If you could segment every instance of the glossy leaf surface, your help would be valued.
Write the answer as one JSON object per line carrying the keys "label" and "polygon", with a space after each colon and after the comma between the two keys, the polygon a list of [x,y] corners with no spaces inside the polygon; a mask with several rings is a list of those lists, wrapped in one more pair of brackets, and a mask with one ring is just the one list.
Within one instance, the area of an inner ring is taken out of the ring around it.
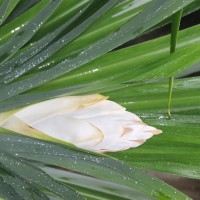
{"label": "glossy leaf surface", "polygon": [[[43,84],[60,76],[63,74],[75,69],[82,65],[99,57],[111,50],[128,41],[129,40],[134,38],[140,34],[146,31],[156,24],[160,22],[164,18],[168,16],[177,10],[183,7],[188,5],[190,3],[194,1],[192,0],[186,2],[182,1],[175,2],[170,0],[165,2],[161,1],[155,0],[141,12],[137,16],[133,18],[123,26],[116,32],[112,34],[107,36],[101,40],[100,40],[84,50],[78,53],[78,55],[70,59],[63,61],[49,70],[43,71],[29,78],[6,86],[2,88],[2,92],[0,95],[0,101],[5,100],[13,96],[26,91]],[[155,13],[149,16],[147,13]],[[140,21],[144,21],[144,23],[140,23]]]}
{"label": "glossy leaf surface", "polygon": [[171,14],[184,7],[184,15],[198,9],[200,5],[199,1],[193,0],[184,1],[160,0],[123,1],[111,0],[94,1],[90,0],[74,0],[62,1],[58,0],[26,1],[0,0],[0,50],[1,62],[0,69],[0,112],[9,111],[32,103],[62,95],[70,95],[94,93],[101,93],[108,96],[125,107],[130,111],[136,113],[147,123],[161,129],[164,133],[150,140],[140,147],[122,152],[113,153],[108,156],[85,151],[59,143],[47,142],[9,132],[8,130],[0,129],[0,199],[84,199],[188,199],[185,195],[171,187],[139,170],[138,168],[154,170],[200,179],[199,167],[200,125],[200,77],[176,80],[172,102],[172,119],[167,116],[167,94],[168,86],[165,79],[187,69],[191,72],[189,68],[200,61],[200,46],[199,25],[180,32],[177,45],[177,52],[173,55],[169,55],[169,36],[160,38],[116,51],[115,49],[128,41],[144,34],[171,21]]}
{"label": "glossy leaf surface", "polygon": [[[77,149],[73,147],[44,141],[30,138],[23,136],[14,134],[5,130],[1,129],[0,146],[1,151],[5,151],[29,160],[41,162],[49,165],[53,165],[62,167],[83,174],[91,176],[108,181],[126,186],[130,188],[135,191],[137,196],[138,191],[145,194],[143,195],[155,198],[168,198],[172,196],[183,199],[184,195],[160,181],[145,174],[136,169],[132,168],[119,160],[115,160],[109,157],[103,155],[92,153]],[[45,185],[48,189],[55,186],[59,183],[54,182],[53,186],[47,181],[46,183],[45,179],[52,180],[46,176],[42,171],[38,171],[38,169],[27,163],[19,160],[13,157],[13,165],[11,165],[9,161],[5,155],[2,158],[3,166],[8,165],[8,169],[13,170],[19,173],[19,169],[21,172],[21,166],[23,169],[21,176],[23,177],[27,177],[28,180],[35,181],[37,180],[37,184]],[[61,189],[61,195],[65,193],[59,185],[58,190]],[[33,171],[33,174],[27,174],[29,170]],[[17,162],[20,165],[17,168]],[[56,189],[52,191],[56,193]]]}
{"label": "glossy leaf surface", "polygon": [[199,158],[200,150],[199,148],[200,144],[200,92],[199,94],[200,86],[200,77],[190,79],[175,80],[172,105],[172,117],[167,116],[167,94],[168,86],[167,82],[163,82],[144,84],[129,87],[120,92],[120,97],[117,91],[109,93],[111,99],[117,101],[123,105],[129,110],[139,115],[145,122],[163,130],[163,134],[156,137],[147,142],[139,148],[127,150],[127,151],[109,154],[138,167],[155,170],[198,179],[200,178],[200,156]]}

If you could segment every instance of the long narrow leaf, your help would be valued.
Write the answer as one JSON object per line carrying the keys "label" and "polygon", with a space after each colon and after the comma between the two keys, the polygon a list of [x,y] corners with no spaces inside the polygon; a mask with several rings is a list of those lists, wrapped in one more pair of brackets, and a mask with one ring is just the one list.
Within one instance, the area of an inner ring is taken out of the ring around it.
{"label": "long narrow leaf", "polygon": [[[8,172],[4,170],[2,166],[1,165],[0,172],[0,180],[10,186],[10,188],[13,188],[15,192],[10,192],[13,196],[13,197],[21,199],[27,199],[25,200],[33,199],[38,200],[42,199],[46,200],[48,199],[41,191],[37,189],[32,185],[19,177],[16,176],[16,174],[13,174]],[[4,194],[6,190],[5,188],[0,187],[0,194]],[[13,193],[17,192],[16,193],[16,194]],[[10,197],[9,199],[11,199]]]}
{"label": "long narrow leaf", "polygon": [[0,41],[0,45],[1,45],[7,42],[11,37],[15,35],[17,31],[18,31],[22,28],[23,28],[26,23],[27,25],[29,21],[30,21],[49,3],[49,0],[43,0],[45,1],[41,1],[31,8],[18,17],[13,20],[9,23],[1,27],[0,32],[0,36],[1,40]]}
{"label": "long narrow leaf", "polygon": [[[123,43],[137,36],[146,30],[147,30],[153,26],[157,23],[160,22],[162,17],[166,17],[168,16],[177,10],[187,5],[194,1],[192,0],[186,2],[184,1],[176,1],[169,0],[164,2],[156,0],[133,19],[123,26],[120,30],[113,34],[109,35],[84,51],[80,53],[77,57],[69,59],[48,70],[45,71],[30,78],[9,85],[2,88],[2,92],[0,95],[0,101],[2,101],[20,93],[31,89],[45,83],[46,82],[56,78],[86,63],[102,55]],[[154,12],[154,15],[149,16],[147,13],[151,13]],[[146,23],[139,23],[143,21]]]}
{"label": "long narrow leaf", "polygon": [[5,0],[1,6],[0,9],[0,25],[2,24],[13,10],[15,7],[19,2],[19,0]]}
{"label": "long narrow leaf", "polygon": [[35,56],[23,65],[19,67],[19,68],[15,70],[10,72],[9,74],[5,76],[4,81],[6,83],[8,83],[16,79],[20,76],[32,69],[44,61],[51,56],[57,51],[72,41],[82,33],[93,21],[102,15],[114,6],[118,2],[115,0],[110,0],[96,12],[92,15],[86,20],[74,29],[64,36],[60,38],[54,43],[49,46]]}
{"label": "long narrow leaf", "polygon": [[0,177],[0,198],[7,199],[11,200],[15,200],[16,198],[20,200],[23,200],[23,198],[16,192],[14,188],[13,188],[8,184]]}
{"label": "long narrow leaf", "polygon": [[84,7],[89,4],[96,1],[90,0],[74,1],[71,0],[67,1],[63,0],[58,8],[54,13],[42,27],[41,25],[41,27],[31,40],[31,42],[34,42],[39,40],[46,35],[46,32],[52,32],[64,23],[69,20],[75,15]]}
{"label": "long narrow leaf", "polygon": [[[112,87],[117,88],[117,87],[122,88],[126,86],[122,83],[132,80],[136,82],[144,81],[141,76],[146,79],[150,79],[157,78],[157,79],[166,78],[171,74],[175,74],[184,69],[190,67],[191,63],[195,63],[200,59],[199,55],[200,39],[199,35],[200,27],[199,25],[180,32],[178,43],[178,51],[176,55],[175,54],[172,61],[168,52],[169,50],[168,43],[169,45],[169,36],[164,37],[120,50],[107,54],[97,59],[66,75],[64,75],[59,78],[49,82],[32,91],[26,94],[21,94],[0,103],[0,110],[4,111],[39,101],[54,97],[62,94],[71,95],[87,93],[104,92],[108,90],[113,90]],[[187,56],[193,54],[192,58]],[[7,92],[5,89],[1,91]]]}
{"label": "long narrow leaf", "polygon": [[61,0],[57,0],[53,1],[50,1],[48,5],[32,20],[27,24],[20,30],[9,40],[4,44],[0,46],[0,58],[1,62],[4,62],[9,59],[12,55],[16,53],[18,49],[20,49],[26,42],[30,40],[40,27],[48,18],[58,6],[60,4]]}
{"label": "long narrow leaf", "polygon": [[51,191],[62,198],[71,200],[72,199],[83,199],[79,194],[70,189],[66,186],[54,180],[44,172],[38,168],[27,163],[26,162],[16,158],[17,157],[12,156],[5,152],[0,151],[0,162],[4,169],[9,171],[14,174],[16,174],[26,180],[30,181],[30,182],[41,186]]}
{"label": "long narrow leaf", "polygon": [[5,21],[3,25],[7,24],[21,15],[36,4],[37,3],[41,0],[30,0],[32,1],[26,0],[24,0],[19,2],[21,3],[17,5],[14,10],[13,10]]}
{"label": "long narrow leaf", "polygon": [[[148,79],[158,78],[156,79],[166,78],[171,74],[175,74],[191,66],[191,63],[197,62],[200,58],[198,55],[198,50],[200,46],[200,35],[199,37],[200,26],[198,25],[180,32],[178,40],[177,49],[179,52],[172,58],[169,54],[169,36],[167,36],[153,40],[130,47],[109,53],[83,66],[82,67],[45,84],[36,89],[35,92],[53,90],[63,88],[67,86],[73,86],[77,84],[86,84],[94,82],[98,79],[99,83],[112,80],[118,83],[123,82],[130,80],[142,79],[142,77]],[[189,55],[187,55],[194,52],[193,56],[188,59]],[[185,59],[181,58],[185,57]],[[154,74],[152,72],[153,70]]]}
{"label": "long narrow leaf", "polygon": [[137,192],[131,188],[123,186],[124,185],[117,184],[92,177],[86,176],[82,174],[78,174],[73,172],[68,171],[64,169],[60,169],[53,167],[48,167],[42,166],[42,169],[50,175],[57,180],[58,180],[69,185],[74,188],[87,199],[100,200],[98,199],[114,200],[112,199],[119,200],[129,200],[134,198],[134,197],[139,200],[143,200],[154,199],[150,197],[144,197],[144,195],[138,192]]}
{"label": "long narrow leaf", "polygon": [[[24,66],[32,67],[36,66],[35,60],[38,56],[39,57],[37,62],[41,62],[45,59],[46,59],[47,55],[49,56],[47,51],[45,48],[45,52],[42,53],[43,54],[39,56],[37,55],[36,57],[35,55],[50,44],[58,35],[62,33],[62,31],[66,29],[69,25],[79,18],[82,14],[88,7],[87,5],[86,7],[79,12],[79,13],[74,16],[60,27],[54,31],[48,34],[40,40],[34,43],[34,45],[22,53],[0,66],[0,74],[1,76],[6,74],[10,72],[14,68],[20,67],[21,68]],[[30,60],[33,56],[35,56],[34,58],[34,59]],[[21,64],[26,63],[23,65]],[[46,54],[44,55],[43,55],[44,53]],[[42,60],[41,58],[42,56]]]}
{"label": "long narrow leaf", "polygon": [[193,178],[200,179],[200,152],[199,148],[200,144],[200,95],[199,91],[200,87],[200,77],[190,78],[191,79],[176,80],[174,86],[174,92],[172,104],[172,117],[170,118],[167,114],[167,100],[168,82],[162,82],[136,85],[119,91],[119,90],[109,92],[110,98],[125,106],[129,110],[139,115],[146,122],[160,129],[164,132],[157,137],[152,139],[144,144],[140,148],[132,149],[123,152],[111,153],[110,155],[128,162],[134,166],[137,166],[146,169],[151,169]]}
{"label": "long narrow leaf", "polygon": [[158,180],[153,178],[146,174],[141,172],[137,169],[131,168],[124,163],[120,161],[112,159],[103,155],[99,155],[94,153],[85,152],[70,146],[62,145],[39,140],[13,134],[8,132],[5,135],[5,130],[1,130],[0,145],[0,150],[8,151],[13,154],[14,153],[23,158],[30,159],[52,165],[63,167],[73,171],[85,174],[109,181],[133,188],[133,189],[155,198],[162,198],[172,196],[177,199],[185,196],[168,186],[166,184],[162,183]]}

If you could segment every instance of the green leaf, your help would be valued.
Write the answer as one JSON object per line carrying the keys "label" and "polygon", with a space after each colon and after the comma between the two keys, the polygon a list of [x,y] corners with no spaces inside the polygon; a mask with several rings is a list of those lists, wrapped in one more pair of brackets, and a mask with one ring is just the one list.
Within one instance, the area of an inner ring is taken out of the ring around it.
{"label": "green leaf", "polygon": [[[170,54],[171,54],[175,53],[176,49],[177,40],[180,24],[181,19],[182,17],[183,9],[180,10],[176,13],[172,15],[171,33],[170,46]],[[171,105],[172,95],[173,87],[174,77],[169,77],[169,88],[168,105],[168,113],[171,117]]]}
{"label": "green leaf", "polygon": [[[0,0],[1,19],[0,38],[2,64],[0,68],[0,111],[5,111],[61,95],[74,95],[101,92],[140,116],[145,122],[163,130],[163,134],[156,136],[138,148],[116,153],[109,154],[124,161],[117,160],[111,157],[88,152],[72,147],[26,137],[1,129],[0,146],[0,199],[39,199],[80,198],[75,191],[79,192],[82,196],[88,199],[180,199],[188,199],[185,195],[135,168],[150,169],[195,178],[200,178],[199,164],[200,124],[200,98],[199,93],[200,77],[176,80],[172,105],[172,118],[167,117],[167,91],[168,87],[165,81],[159,82],[155,79],[162,79],[176,74],[200,61],[199,53],[200,47],[199,26],[195,26],[180,33],[177,46],[177,52],[173,55],[168,55],[169,47],[169,37],[165,37],[120,50],[109,52],[122,44],[169,22],[171,15],[179,9],[184,8],[184,14],[199,9],[200,3],[194,0],[183,1],[159,0],[135,1],[131,0],[121,1],[114,0],[96,1],[89,0],[77,1],[72,0],[64,1],[52,0],[34,1],[7,1]],[[30,23],[43,23],[41,27],[37,26],[35,33]],[[25,29],[26,37],[18,36]],[[105,5],[104,10],[98,11],[101,5]],[[59,43],[64,37],[67,42]],[[71,196],[66,192],[70,191]],[[67,38],[71,34],[71,39]]]}
{"label": "green leaf", "polygon": [[[200,38],[199,36],[200,26],[198,25],[180,32],[179,35],[177,47],[177,54],[174,55],[173,60],[169,52],[169,36],[167,36],[143,43],[116,51],[109,53],[94,61],[82,66],[82,68],[75,70],[66,75],[64,75],[59,78],[49,82],[29,92],[14,97],[0,103],[0,110],[5,111],[32,103],[64,94],[73,95],[78,94],[82,94],[87,92],[94,93],[104,92],[108,90],[113,90],[112,87],[117,88],[122,88],[126,85],[121,83],[132,80],[135,82],[145,81],[138,77],[143,76],[148,79],[159,78],[157,79],[168,78],[169,74],[173,75],[186,68],[190,67],[191,63],[195,63],[200,59],[199,54]],[[183,61],[183,57],[189,58],[185,60]],[[194,56],[190,58],[190,53]],[[195,53],[197,57],[194,57]]]}
{"label": "green leaf", "polygon": [[141,200],[146,199],[153,199],[150,197],[146,197],[142,194],[136,191],[129,187],[128,187],[118,184],[106,181],[92,177],[86,176],[82,174],[78,174],[64,169],[50,167],[46,167],[42,166],[42,169],[50,175],[55,179],[67,184],[74,188],[82,195],[87,199],[91,199],[96,200],[101,199],[114,200],[112,199],[120,200],[124,200],[131,199],[134,197]]}
{"label": "green leaf", "polygon": [[[127,41],[134,38],[149,29],[156,24],[161,21],[161,19],[171,15],[172,13],[181,8],[188,5],[190,3],[194,1],[192,0],[186,2],[184,1],[176,1],[169,0],[166,2],[155,0],[140,13],[135,17],[123,26],[116,32],[112,34],[107,36],[93,45],[81,52],[76,56],[70,59],[64,61],[50,69],[37,74],[29,78],[6,86],[2,88],[2,92],[0,95],[0,102],[11,97],[18,94],[31,89],[45,83],[62,75],[72,70],[77,68],[82,65],[101,56],[107,52],[117,47]],[[155,13],[149,16],[148,12],[149,13]],[[139,23],[143,21],[146,23]]]}
{"label": "green leaf", "polygon": [[145,122],[162,130],[163,133],[151,139],[139,148],[129,150],[121,152],[108,154],[125,161],[134,166],[146,169],[149,169],[199,179],[200,177],[200,158],[199,156],[200,152],[199,148],[200,142],[200,95],[199,91],[200,87],[200,77],[185,79],[179,80],[175,80],[172,107],[172,117],[167,116],[167,94],[168,86],[167,82],[161,82],[135,85],[119,91],[119,90],[109,92],[110,98],[125,106],[128,110],[137,114],[142,117]]}
{"label": "green leaf", "polygon": [[2,200],[7,199],[11,200],[15,200],[16,198],[20,200],[24,200],[23,199],[15,190],[0,177],[0,199]]}
{"label": "green leaf", "polygon": [[[70,57],[68,56],[76,55],[76,52],[81,50],[82,48],[82,52],[86,47],[88,47],[97,41],[117,30],[124,24],[130,20],[131,18],[135,16],[144,9],[151,0],[147,0],[138,2],[131,0],[128,0],[124,1],[119,1],[119,3],[100,18],[81,35],[75,41],[74,40],[70,46],[67,46],[61,50],[52,57],[56,64],[59,61],[65,59],[65,57]],[[44,62],[44,64],[42,66],[46,64]]]}
{"label": "green leaf", "polygon": [[2,183],[6,183],[6,186],[4,187],[0,187],[0,194],[5,195],[3,196],[7,199],[15,199],[13,198],[22,199],[38,199],[38,200],[42,198],[43,200],[48,199],[41,191],[37,189],[29,183],[14,174],[9,173],[9,172],[4,170],[2,166],[1,165],[0,172],[0,179]]}
{"label": "green leaf", "polygon": [[83,199],[79,194],[70,189],[64,185],[56,181],[49,176],[41,170],[35,166],[31,165],[24,161],[19,159],[12,155],[10,155],[6,152],[1,151],[0,154],[1,161],[0,162],[4,170],[8,170],[13,176],[17,176],[31,183],[32,184],[36,184],[45,188],[51,191],[57,195],[58,196],[64,199]]}
{"label": "green leaf", "polygon": [[[180,31],[178,40],[177,49],[177,54],[172,57],[169,53],[169,42],[170,38],[167,36],[136,45],[116,51],[107,54],[99,58],[94,61],[87,64],[78,69],[73,71],[68,74],[49,82],[43,86],[41,86],[33,91],[36,92],[53,90],[76,85],[80,84],[96,83],[95,86],[92,88],[96,88],[99,82],[101,85],[103,81],[104,82],[108,82],[109,85],[113,83],[119,83],[132,80],[135,81],[137,80],[142,81],[142,76],[146,79],[154,79],[168,78],[169,74],[174,75],[179,72],[191,66],[191,63],[197,63],[200,59],[198,54],[200,43],[200,36],[199,38],[200,25],[181,31]],[[181,60],[181,58],[186,57],[190,59]],[[193,56],[189,55],[191,52]],[[98,80],[97,84],[96,80]]]}
{"label": "green leaf", "polygon": [[[87,152],[70,146],[48,142],[40,140],[18,135],[7,131],[3,129],[1,130],[0,145],[0,149],[16,155],[20,156],[21,158],[44,163],[45,164],[63,167],[73,171],[91,176],[108,181],[129,187],[136,191],[138,191],[147,195],[155,198],[159,198],[168,199],[172,196],[177,198],[177,199],[185,197],[185,196],[177,191],[158,180],[129,166],[122,162],[111,158],[104,155],[96,154],[91,152]],[[24,167],[25,174],[24,178],[29,176],[36,181],[38,180],[31,175],[27,175],[25,169],[25,165],[30,168],[26,163],[23,163],[22,167]],[[42,181],[44,185],[44,179],[39,179],[39,183]],[[5,163],[10,167],[12,167],[9,163]],[[5,161],[5,158],[1,158]],[[33,173],[34,175],[34,168]]]}
{"label": "green leaf", "polygon": [[14,97],[0,103],[0,112],[4,112],[10,110],[27,105],[32,104],[30,103],[35,103],[42,100],[51,98],[56,97],[59,95],[62,95],[66,93],[68,94],[71,93],[78,93],[76,92],[83,89],[88,85],[81,85],[79,86],[71,87],[64,89],[62,89],[54,91],[45,92],[37,94],[28,94],[18,95]]}
{"label": "green leaf", "polygon": [[37,14],[39,15],[37,15],[23,27],[11,38],[4,44],[0,46],[0,57],[1,63],[6,61],[13,55],[26,43],[27,43],[37,31],[40,27],[48,18],[53,12],[57,7],[60,4],[61,0],[56,0],[54,1],[50,1],[44,9]]}
{"label": "green leaf", "polygon": [[[39,63],[46,59],[46,57],[49,57],[49,52],[48,54],[49,49],[48,45],[57,37],[70,25],[82,15],[82,11],[83,12],[89,7],[87,5],[85,8],[81,10],[81,12],[78,13],[60,27],[54,31],[50,33],[49,33],[44,37],[38,41],[33,44],[33,46],[24,51],[20,54],[11,59],[7,62],[2,65],[0,65],[0,75],[2,76],[11,72],[11,70],[13,74],[13,68],[19,68],[20,66],[20,69],[25,66],[28,65],[28,69],[32,67],[37,66],[37,62]],[[62,37],[61,42],[64,43],[62,40],[64,40]],[[44,50],[45,46],[47,49]],[[20,75],[19,73],[16,78]],[[18,72],[17,71],[18,69],[14,71]],[[69,43],[69,38],[68,41]],[[53,47],[55,46],[54,44]],[[5,76],[4,79],[6,78]],[[41,52],[42,50],[42,54]]]}
{"label": "green leaf", "polygon": [[[89,17],[85,21],[69,32],[65,35],[59,38],[58,40],[51,44],[42,51],[40,52],[35,56],[23,65],[12,71],[4,77],[3,81],[6,83],[8,83],[16,79],[20,76],[29,71],[41,63],[54,54],[60,49],[64,46],[68,44],[81,34],[93,21],[102,15],[106,12],[116,4],[116,1],[110,0],[112,1],[110,1],[104,5],[97,11]],[[82,10],[80,11],[82,12],[86,9]],[[80,15],[79,13],[78,17]],[[75,20],[77,18],[76,16]],[[39,48],[37,47],[36,47],[37,49]]]}
{"label": "green leaf", "polygon": [[17,18],[29,9],[38,3],[38,5],[40,0],[34,0],[30,1],[28,0],[24,0],[19,2],[15,8],[10,14],[3,24],[3,25],[7,24],[11,22]]}
{"label": "green leaf", "polygon": [[0,9],[0,25],[3,23],[13,10],[19,2],[21,0],[5,0],[1,6]]}
{"label": "green leaf", "polygon": [[53,14],[43,26],[41,26],[41,27],[31,40],[31,42],[34,42],[39,40],[46,35],[47,32],[50,33],[57,29],[58,28],[64,23],[69,20],[75,15],[79,12],[80,12],[82,8],[86,6],[92,2],[96,2],[97,1],[87,0],[77,1],[71,0],[67,0],[69,1],[62,1],[58,8],[57,8]]}
{"label": "green leaf", "polygon": [[9,23],[4,26],[3,25],[0,29],[0,39],[1,37],[0,43],[1,45],[5,43],[10,38],[14,35],[15,35],[17,31],[18,31],[22,28],[23,28],[25,24],[26,24],[35,17],[38,13],[39,12],[47,5],[49,1],[47,0],[43,0],[45,1],[40,1],[40,2],[18,17],[14,19]]}

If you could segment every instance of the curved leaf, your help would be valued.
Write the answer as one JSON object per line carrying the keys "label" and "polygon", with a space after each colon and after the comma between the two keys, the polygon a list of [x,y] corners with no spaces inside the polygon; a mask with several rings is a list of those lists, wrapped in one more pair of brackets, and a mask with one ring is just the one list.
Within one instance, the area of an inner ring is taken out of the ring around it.
{"label": "curved leaf", "polygon": [[[72,41],[82,33],[94,20],[102,15],[106,12],[116,4],[116,1],[111,0],[104,5],[97,11],[94,14],[87,18],[87,20],[86,20],[78,26],[65,35],[66,36],[61,37],[55,42],[51,44],[42,51],[40,52],[35,56],[23,65],[12,71],[4,77],[3,81],[6,83],[8,83],[16,79],[20,76],[29,71],[44,61],[51,56],[60,49]],[[82,12],[86,9],[84,9],[79,12]]]}
{"label": "curved leaf", "polygon": [[1,6],[0,9],[0,25],[2,24],[13,10],[15,7],[19,2],[19,0],[13,0],[15,1],[11,0],[5,0]]}
{"label": "curved leaf", "polygon": [[20,200],[24,200],[23,199],[15,190],[0,177],[0,199],[3,200],[5,199],[3,198],[11,200],[15,200],[16,198]]}
{"label": "curved leaf", "polygon": [[[13,68],[20,67],[28,65],[29,69],[31,67],[37,66],[35,62],[36,59],[37,61],[37,62],[41,62],[48,56],[46,56],[42,54],[47,53],[47,52],[46,48],[44,53],[41,54],[44,56],[44,58],[40,58],[41,55],[40,54],[38,60],[37,60],[38,54],[35,59],[35,55],[39,53],[46,47],[57,37],[70,25],[82,15],[82,11],[83,12],[89,7],[87,6],[83,9],[60,27],[54,31],[48,34],[44,37],[38,41],[33,44],[33,46],[24,51],[20,54],[11,59],[7,62],[0,66],[0,74],[1,76],[7,74],[13,70]],[[28,63],[26,62],[27,60],[28,62]]]}
{"label": "curved leaf", "polygon": [[[109,53],[85,65],[78,69],[73,71],[66,75],[64,75],[59,78],[49,82],[29,92],[14,97],[0,103],[0,110],[4,111],[53,97],[64,94],[73,95],[87,93],[97,93],[115,89],[125,87],[125,84],[121,84],[122,82],[126,82],[131,80],[135,82],[145,81],[141,79],[141,76],[148,79],[159,78],[157,79],[168,78],[170,74],[174,74],[196,62],[200,59],[199,55],[200,39],[199,35],[200,27],[199,25],[180,32],[179,34],[177,54],[172,57],[168,54],[169,48],[169,36],[167,36],[150,41]],[[183,57],[190,59],[183,60]],[[196,54],[197,57],[193,56]]]}
{"label": "curved leaf", "polygon": [[49,190],[54,193],[58,196],[64,199],[83,199],[80,195],[62,184],[56,181],[49,176],[37,167],[33,166],[22,160],[18,159],[12,155],[10,155],[6,152],[1,151],[0,154],[0,162],[2,166],[5,170],[7,170],[14,176],[18,176],[27,181],[33,184],[36,184]]}
{"label": "curved leaf", "polygon": [[40,27],[48,18],[53,12],[57,7],[60,4],[61,0],[56,0],[54,1],[50,1],[44,9],[37,14],[39,15],[36,16],[30,21],[20,30],[11,38],[4,44],[0,46],[0,57],[1,63],[6,61],[7,60],[13,55],[17,52],[17,50],[21,48],[26,42],[30,40],[30,39],[37,31]]}
{"label": "curved leaf", "polygon": [[114,200],[112,199],[120,200],[124,200],[133,199],[133,197],[143,200],[152,199],[151,197],[146,197],[142,194],[136,191],[131,188],[118,184],[102,180],[92,177],[86,176],[82,174],[78,174],[65,169],[61,168],[46,167],[42,166],[42,169],[50,175],[55,179],[67,184],[74,188],[82,195],[87,199],[91,199],[96,200],[101,199]]}
{"label": "curved leaf", "polygon": [[[172,103],[172,117],[167,116],[167,100],[168,82],[161,82],[145,84],[140,84],[135,86],[131,86],[125,89],[111,92],[109,92],[110,98],[127,107],[127,109],[139,115],[146,122],[162,130],[164,133],[148,141],[139,148],[138,148],[116,153],[110,153],[110,155],[127,162],[134,166],[146,169],[150,169],[164,172],[199,179],[200,177],[200,130],[200,95],[199,91],[200,87],[200,77],[185,79],[179,80],[175,80]],[[109,95],[105,93],[104,95]]]}
{"label": "curved leaf", "polygon": [[[101,56],[107,52],[117,47],[127,41],[134,38],[145,31],[149,29],[156,24],[161,21],[161,19],[171,15],[174,12],[178,10],[183,7],[187,6],[190,3],[194,1],[192,0],[186,2],[184,1],[174,1],[170,0],[166,1],[155,0],[140,13],[135,17],[123,26],[116,32],[112,34],[107,36],[93,45],[81,52],[76,56],[74,58],[68,59],[61,63],[48,70],[42,72],[34,76],[29,78],[6,86],[2,88],[2,92],[0,95],[0,102],[11,97],[18,94],[31,89],[45,83],[62,75],[72,70],[77,68],[82,65]],[[154,13],[153,15],[149,15],[148,13]],[[144,24],[139,22],[144,21]]]}
{"label": "curved leaf", "polygon": [[[39,190],[38,190],[32,185],[19,177],[16,176],[16,174],[12,174],[7,171],[4,170],[2,166],[1,165],[0,172],[0,182],[6,183],[6,187],[0,187],[0,194],[4,196],[7,199],[17,198],[18,199],[25,199],[29,200],[30,199],[34,199],[38,200],[42,198],[42,199],[47,200],[48,198]],[[13,197],[9,197],[9,195],[11,196]],[[8,191],[9,188],[10,191]],[[6,189],[7,187],[8,189]]]}
{"label": "curved leaf", "polygon": [[[7,151],[12,154],[16,154],[21,157],[25,159],[38,161],[46,164],[51,165],[63,167],[73,171],[91,176],[108,181],[126,186],[142,193],[146,194],[148,196],[156,198],[164,198],[168,199],[172,196],[177,199],[186,197],[182,194],[158,180],[129,166],[122,162],[111,158],[104,155],[96,154],[91,152],[87,152],[70,146],[48,142],[19,135],[7,131],[3,129],[1,130],[0,145],[0,150]],[[23,167],[25,167],[25,163],[23,163]],[[33,175],[28,175],[27,177],[32,176]],[[43,179],[38,181],[44,181]],[[3,158],[5,162],[5,158]]]}

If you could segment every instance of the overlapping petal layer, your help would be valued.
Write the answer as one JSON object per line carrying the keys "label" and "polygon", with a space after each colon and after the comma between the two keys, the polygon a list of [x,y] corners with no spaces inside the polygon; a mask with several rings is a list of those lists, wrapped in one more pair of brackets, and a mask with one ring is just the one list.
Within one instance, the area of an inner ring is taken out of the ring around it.
{"label": "overlapping petal layer", "polygon": [[144,143],[148,139],[152,137],[153,135],[161,133],[162,131],[147,125],[135,114],[127,112],[125,108],[114,102],[107,100],[107,97],[97,94],[92,95],[63,97],[49,100],[29,106],[18,111],[1,122],[1,126],[8,129],[24,134],[40,138],[44,134],[62,141],[74,144],[78,147],[89,150],[99,152],[110,152],[123,150],[136,147]]}

